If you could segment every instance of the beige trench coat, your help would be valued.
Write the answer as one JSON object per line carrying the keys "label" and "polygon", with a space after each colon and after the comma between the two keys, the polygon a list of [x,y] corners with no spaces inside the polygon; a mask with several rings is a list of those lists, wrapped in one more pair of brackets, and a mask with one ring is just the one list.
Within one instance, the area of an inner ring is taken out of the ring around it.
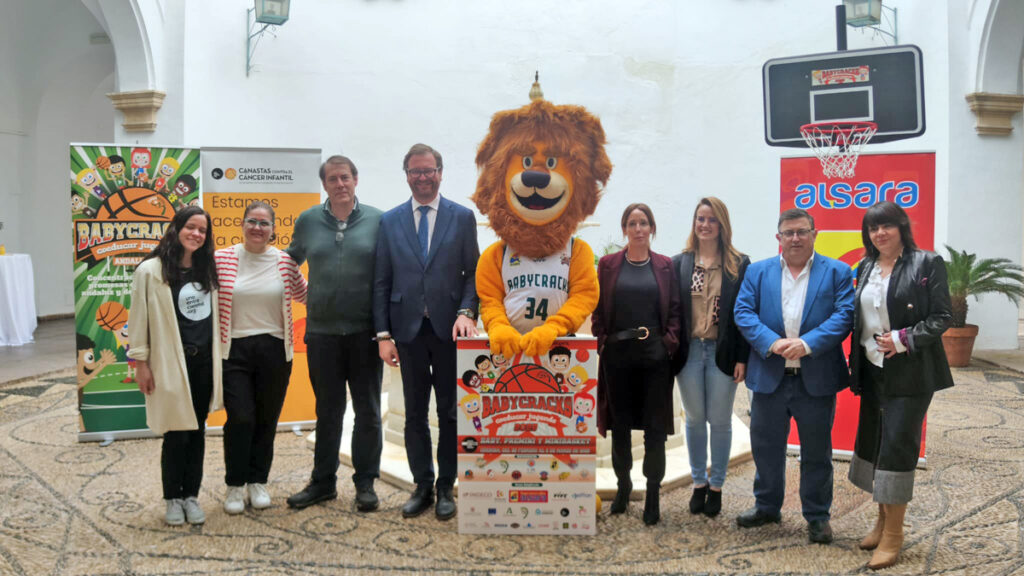
{"label": "beige trench coat", "polygon": [[[161,264],[159,258],[151,258],[140,264],[134,272],[128,337],[130,346],[129,355],[133,359],[148,362],[153,374],[155,388],[152,394],[146,396],[147,425],[155,434],[173,430],[196,430],[199,426],[193,410],[183,347],[180,336],[170,287],[163,279]],[[212,318],[214,332],[212,342],[213,370],[213,389],[210,402],[210,412],[220,409],[223,403],[220,323]],[[212,294],[212,314],[218,314],[218,293],[215,289]]]}

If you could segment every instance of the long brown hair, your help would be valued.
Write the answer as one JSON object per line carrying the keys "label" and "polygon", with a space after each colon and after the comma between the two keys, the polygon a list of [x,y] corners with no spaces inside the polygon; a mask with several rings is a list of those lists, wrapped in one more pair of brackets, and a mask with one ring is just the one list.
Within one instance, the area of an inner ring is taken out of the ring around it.
{"label": "long brown hair", "polygon": [[165,283],[172,285],[181,282],[184,273],[180,263],[184,250],[178,238],[179,233],[191,217],[201,215],[205,217],[207,226],[204,244],[192,254],[193,281],[198,282],[204,291],[220,288],[214,258],[214,243],[210,215],[198,206],[187,206],[175,214],[156,248],[143,259],[159,258]]}
{"label": "long brown hair", "polygon": [[707,206],[711,209],[714,216],[718,221],[720,230],[719,237],[719,252],[722,256],[724,271],[733,279],[737,278],[742,255],[732,244],[732,233],[728,209],[722,201],[715,197],[705,197],[700,199],[694,211],[691,227],[691,232],[687,240],[687,245],[683,252],[691,252],[696,253],[699,242],[695,232],[697,212],[701,206]]}

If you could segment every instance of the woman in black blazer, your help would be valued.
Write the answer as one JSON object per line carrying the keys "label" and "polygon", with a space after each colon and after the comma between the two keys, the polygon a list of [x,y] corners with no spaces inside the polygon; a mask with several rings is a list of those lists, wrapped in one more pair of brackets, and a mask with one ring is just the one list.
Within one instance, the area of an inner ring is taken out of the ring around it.
{"label": "woman in black blazer", "polygon": [[945,266],[942,258],[934,253],[918,249],[913,238],[908,217],[902,208],[891,202],[881,202],[868,209],[862,222],[862,237],[866,252],[858,267],[854,325],[851,349],[851,390],[861,398],[857,438],[848,476],[852,483],[873,495],[879,506],[878,519],[873,529],[860,544],[861,549],[875,550],[867,567],[877,570],[895,564],[903,541],[902,525],[907,504],[911,499],[924,419],[934,391],[952,387],[953,382],[941,339],[951,320],[951,306]]}
{"label": "woman in black blazer", "polygon": [[[673,368],[682,397],[685,414],[685,431],[694,489],[689,505],[691,514],[702,513],[712,518],[721,511],[721,494],[730,457],[732,433],[731,425],[733,404],[738,383],[744,380],[750,348],[733,321],[733,308],[736,296],[750,260],[732,246],[728,210],[722,201],[714,197],[700,199],[696,208],[686,249],[673,258],[673,269],[679,276],[683,320],[679,353]],[[707,451],[710,429],[711,465],[709,479]]]}

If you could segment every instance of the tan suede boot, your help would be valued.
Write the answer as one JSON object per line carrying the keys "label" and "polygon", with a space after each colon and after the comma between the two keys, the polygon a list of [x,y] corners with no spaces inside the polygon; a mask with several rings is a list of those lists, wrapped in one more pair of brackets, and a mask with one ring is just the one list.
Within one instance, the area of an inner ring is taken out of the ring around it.
{"label": "tan suede boot", "polygon": [[885,518],[882,536],[879,543],[867,565],[872,571],[892,566],[896,564],[903,542],[903,522],[907,504],[885,505]]}
{"label": "tan suede boot", "polygon": [[873,550],[877,547],[882,536],[885,518],[885,506],[879,502],[878,507],[878,514],[874,528],[864,538],[859,544],[859,548],[863,550]]}

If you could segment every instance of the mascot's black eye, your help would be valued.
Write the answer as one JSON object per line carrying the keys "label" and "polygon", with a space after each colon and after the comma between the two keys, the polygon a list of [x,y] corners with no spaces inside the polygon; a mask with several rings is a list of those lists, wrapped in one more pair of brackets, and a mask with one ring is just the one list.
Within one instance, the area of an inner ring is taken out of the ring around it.
{"label": "mascot's black eye", "polygon": [[528,156],[524,156],[522,160],[523,167],[526,169],[530,169],[532,167],[533,163],[532,157]]}
{"label": "mascot's black eye", "polygon": [[553,170],[557,165],[557,158],[553,157],[548,157],[546,161],[546,165],[548,169],[552,169]]}

